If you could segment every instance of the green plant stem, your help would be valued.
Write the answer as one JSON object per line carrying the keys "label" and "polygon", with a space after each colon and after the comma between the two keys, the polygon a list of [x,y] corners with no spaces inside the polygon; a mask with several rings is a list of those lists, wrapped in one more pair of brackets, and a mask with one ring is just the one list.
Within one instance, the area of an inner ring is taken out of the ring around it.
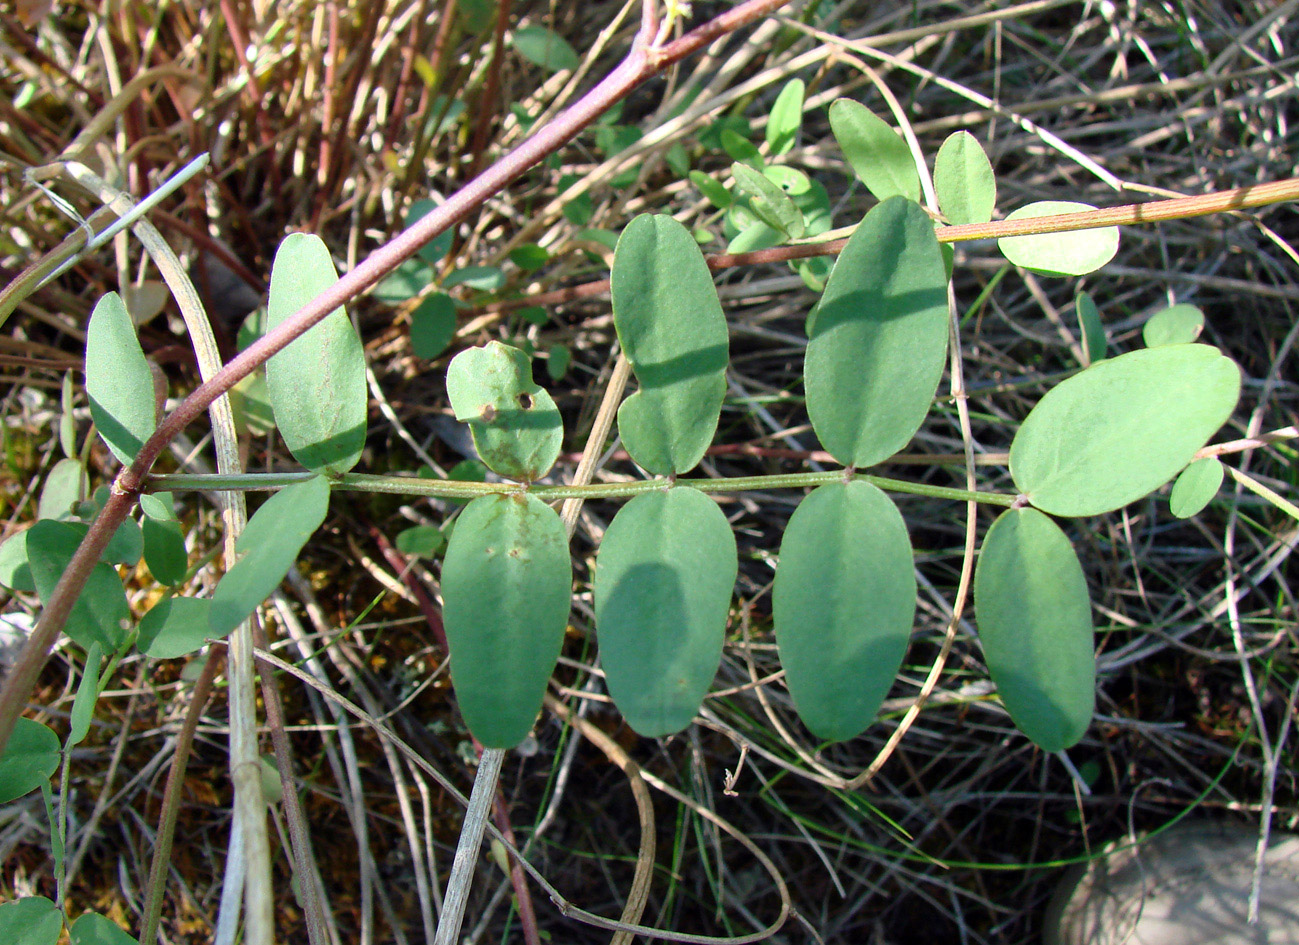
{"label": "green plant stem", "polygon": [[[484,495],[526,492],[542,500],[626,498],[670,487],[666,479],[550,486],[494,482],[466,482],[399,476],[347,473],[333,480],[334,489],[424,497],[469,499]],[[242,474],[238,476],[170,474],[151,477],[145,492],[228,490],[232,491],[259,491],[279,489],[312,478],[315,473]],[[843,470],[702,480],[678,479],[675,485],[690,486],[706,493],[722,493],[815,487],[844,479]],[[1016,497],[1006,493],[980,492],[937,486],[865,474],[855,474],[852,478],[870,483],[886,491],[957,501],[973,501],[1010,508]]]}

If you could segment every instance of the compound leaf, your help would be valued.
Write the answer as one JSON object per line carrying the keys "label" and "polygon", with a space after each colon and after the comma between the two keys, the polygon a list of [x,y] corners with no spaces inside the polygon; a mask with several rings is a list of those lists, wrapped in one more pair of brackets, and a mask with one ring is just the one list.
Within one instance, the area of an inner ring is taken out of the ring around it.
{"label": "compound leaf", "polygon": [[526,354],[516,348],[492,340],[487,345],[464,350],[451,361],[447,374],[447,391],[457,420],[469,423],[474,443],[483,462],[500,475],[529,482],[545,476],[558,457],[563,435],[562,419],[551,396],[533,382],[531,362]]}
{"label": "compound leaf", "polygon": [[618,240],[611,275],[611,294],[617,336],[641,386],[618,410],[619,431],[631,458],[655,475],[681,474],[696,466],[714,436],[726,387],[725,376],[729,350],[726,324],[718,296],[702,252],[688,230],[669,216],[644,214],[631,221]]}
{"label": "compound leaf", "polygon": [[639,495],[620,510],[603,537],[594,574],[594,599],[598,642],[609,693],[631,727],[645,737],[658,737],[684,729],[693,719],[718,668],[737,569],[736,541],[726,518],[713,500],[689,486]]}
{"label": "compound leaf", "polygon": [[[86,650],[97,641],[107,653],[116,653],[126,635],[124,626],[131,615],[121,579],[113,567],[101,561],[92,568],[86,584],[68,616],[63,631]],[[26,532],[29,566],[37,592],[43,603],[47,603],[59,580],[67,569],[87,530],[83,525],[41,519]]]}
{"label": "compound leaf", "polygon": [[1116,510],[1154,491],[1174,477],[1231,415],[1240,395],[1241,375],[1236,364],[1213,347],[1194,343],[1137,350],[1096,364],[1054,387],[1031,411],[1014,438],[1010,452],[1010,469],[1016,486],[1034,506],[1055,516],[1085,516]]}
{"label": "compound leaf", "polygon": [[86,355],[86,388],[93,420],[99,433],[115,456],[125,464],[131,463],[158,423],[153,375],[146,360],[124,302],[117,293],[111,292],[104,295],[95,306],[87,330]]}
{"label": "compound leaf", "polygon": [[807,404],[811,422],[824,447],[842,464],[865,468],[903,449],[926,417],[945,365],[948,334],[947,277],[932,222],[916,203],[900,197],[884,201],[868,213],[835,263],[810,328],[805,367]]}
{"label": "compound leaf", "polygon": [[[1119,243],[1119,229],[1113,226],[1075,231],[1047,233],[999,238],[998,243],[999,250],[1013,264],[1048,276],[1079,276],[1100,269],[1116,255]],[[1096,209],[1085,203],[1062,201],[1043,201],[1030,204],[1009,214],[1007,221],[1088,211]]]}
{"label": "compound leaf", "polygon": [[1164,345],[1193,343],[1204,329],[1204,314],[1197,306],[1181,302],[1157,312],[1150,316],[1143,328],[1143,340],[1146,346],[1151,348]]}
{"label": "compound leaf", "polygon": [[[16,721],[13,731],[0,759],[0,804],[20,798],[48,781],[59,765],[60,747],[57,735],[45,725],[20,717]],[[0,940],[11,941],[16,940],[0,932]],[[0,929],[4,929],[4,919],[0,916]]]}
{"label": "compound leaf", "polygon": [[323,477],[315,476],[308,480],[281,489],[256,510],[236,543],[236,551],[243,555],[221,579],[212,596],[209,617],[209,628],[213,637],[223,637],[232,631],[272,594],[284,578],[308,539],[324,521],[329,501],[329,484]]}
{"label": "compound leaf", "polygon": [[1205,457],[1191,463],[1178,476],[1174,483],[1170,496],[1170,508],[1174,515],[1180,518],[1189,518],[1203,510],[1219,491],[1225,474],[1225,466],[1215,457]]}
{"label": "compound leaf", "polygon": [[773,618],[780,659],[795,706],[806,727],[820,738],[836,742],[857,736],[873,721],[896,676],[909,641],[916,605],[916,584],[911,546],[904,521],[894,504],[878,488],[860,481],[822,485],[802,500],[785,529],[773,591]]}
{"label": "compound leaf", "polygon": [[443,616],[451,657],[451,675],[461,713],[474,736],[487,748],[509,748],[519,743],[532,727],[561,648],[569,613],[572,573],[566,533],[555,511],[534,497],[518,494],[484,496],[474,500],[462,511],[449,541],[442,572]]}
{"label": "compound leaf", "polygon": [[[359,461],[366,437],[367,390],[365,357],[361,341],[342,306],[275,355],[266,363],[266,381],[277,425],[291,453],[307,469],[339,474],[349,471]],[[325,243],[314,234],[294,233],[281,243],[273,265],[268,306],[267,331],[272,330],[337,281],[337,274]]]}
{"label": "compound leaf", "polygon": [[863,105],[850,99],[841,98],[834,101],[829,108],[829,118],[833,134],[855,174],[880,202],[896,194],[918,202],[921,197],[920,181],[912,155],[905,141],[894,129]]}
{"label": "compound leaf", "polygon": [[949,221],[957,225],[990,222],[995,205],[996,187],[992,166],[977,139],[967,131],[957,131],[944,141],[935,159],[934,185],[940,208]]}
{"label": "compound leaf", "polygon": [[1045,751],[1060,751],[1078,742],[1091,722],[1095,698],[1094,631],[1086,582],[1080,564],[1066,536],[1049,517],[1033,509],[1009,509],[998,518],[985,537],[975,573],[974,594],[978,630],[989,672],[1016,727]]}

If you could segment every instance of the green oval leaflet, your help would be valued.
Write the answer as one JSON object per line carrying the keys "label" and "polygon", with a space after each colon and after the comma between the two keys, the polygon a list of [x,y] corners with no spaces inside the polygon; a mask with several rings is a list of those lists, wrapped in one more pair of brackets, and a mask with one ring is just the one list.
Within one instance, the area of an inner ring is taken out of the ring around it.
{"label": "green oval leaflet", "polygon": [[457,325],[457,312],[452,298],[444,293],[434,293],[421,301],[411,314],[410,339],[413,352],[418,357],[430,360],[437,358],[447,349],[454,337]]}
{"label": "green oval leaflet", "polygon": [[0,939],[13,945],[57,945],[63,928],[63,913],[52,901],[44,897],[33,896],[15,899],[0,904]]}
{"label": "green oval leaflet", "polygon": [[880,202],[894,196],[901,196],[917,202],[921,199],[920,181],[913,157],[905,141],[894,129],[863,105],[850,99],[838,98],[829,107],[829,116],[832,132],[854,173]]}
{"label": "green oval leaflet", "polygon": [[[266,362],[266,382],[277,425],[290,452],[308,470],[338,474],[349,471],[359,460],[365,443],[368,394],[363,346],[344,309],[340,307]],[[328,250],[320,237],[297,232],[285,238],[278,249],[272,269],[266,330],[273,329],[339,280]]]}
{"label": "green oval leaflet", "polygon": [[728,209],[734,202],[734,198],[729,190],[722,184],[706,174],[697,170],[691,170],[688,174],[689,179],[712,204],[719,209]]}
{"label": "green oval leaflet", "polygon": [[324,521],[329,501],[329,484],[322,476],[315,476],[308,480],[285,487],[270,498],[254,513],[236,543],[236,549],[242,556],[220,580],[211,598],[209,625],[212,637],[223,637],[232,631],[275,591],[292,566],[305,543]]}
{"label": "green oval leaflet", "polygon": [[1087,292],[1079,292],[1076,298],[1075,308],[1083,338],[1083,347],[1087,357],[1084,367],[1097,363],[1105,358],[1107,350],[1107,340],[1098,309],[1092,297]]}
{"label": "green oval leaflet", "polygon": [[[1051,276],[1079,276],[1100,269],[1116,255],[1119,243],[1119,229],[1111,226],[1083,230],[1005,237],[998,239],[998,247],[1008,260],[1014,264],[1038,273]],[[1065,201],[1034,202],[1007,215],[1008,221],[1088,211],[1096,209],[1085,203]]]}
{"label": "green oval leaflet", "polygon": [[1172,344],[1185,344],[1195,342],[1202,332],[1205,322],[1203,312],[1196,306],[1185,303],[1180,303],[1161,310],[1150,316],[1143,328],[1143,341],[1148,348]]}
{"label": "green oval leaflet", "polygon": [[978,140],[967,131],[959,131],[946,138],[935,159],[934,186],[940,208],[950,223],[956,225],[990,222],[995,207],[996,185],[992,167]]}
{"label": "green oval leaflet", "polygon": [[117,293],[109,292],[100,299],[92,313],[86,336],[86,387],[92,417],[101,436],[112,452],[124,464],[129,465],[157,426],[157,412],[153,376],[124,303]]}
{"label": "green oval leaflet", "polygon": [[806,231],[802,215],[784,189],[760,172],[744,164],[735,162],[731,169],[737,188],[750,197],[750,206],[756,216],[769,226],[780,231],[788,237],[794,239],[801,238]]}
{"label": "green oval leaflet", "polygon": [[1158,489],[1184,468],[1232,414],[1239,398],[1242,377],[1236,364],[1212,347],[1196,343],[1137,350],[1096,364],[1055,386],[1031,411],[1013,439],[1008,460],[1015,485],[1035,507],[1056,516],[1086,516],[1116,510]]}
{"label": "green oval leaflet", "polygon": [[911,440],[929,411],[946,362],[948,327],[947,278],[932,221],[916,203],[896,196],[871,209],[837,259],[809,330],[804,376],[810,420],[824,447],[844,466],[868,467],[898,452]]}
{"label": "green oval leaflet", "polygon": [[168,659],[181,657],[200,650],[212,634],[210,619],[212,600],[203,598],[166,597],[158,601],[141,619],[136,646],[143,653],[155,659]]}
{"label": "green oval leaflet", "polygon": [[802,723],[819,738],[837,742],[857,736],[874,720],[897,675],[910,638],[916,606],[916,586],[912,551],[905,523],[893,502],[880,489],[861,481],[827,484],[811,492],[797,507],[784,532],[772,595],[774,631],[789,690]]}
{"label": "green oval leaflet", "polygon": [[[124,627],[131,615],[121,578],[112,566],[101,561],[93,566],[89,577],[64,626],[64,632],[85,649],[98,641],[106,653],[116,653],[126,638],[127,632]],[[28,562],[35,587],[43,603],[47,603],[58,582],[68,567],[88,528],[83,525],[42,519],[26,531]]]}
{"label": "green oval leaflet", "polygon": [[605,533],[597,558],[593,587],[598,644],[609,693],[631,727],[645,737],[658,737],[679,731],[691,723],[717,671],[738,567],[735,539],[727,519],[712,499],[688,486],[637,495],[620,510]]}
{"label": "green oval leaflet", "polygon": [[37,514],[39,519],[57,519],[69,514],[77,505],[87,497],[89,480],[85,469],[79,460],[66,458],[56,462],[47,475],[38,503]]}
{"label": "green oval leaflet", "polygon": [[569,612],[572,575],[566,532],[553,509],[529,495],[483,495],[464,508],[449,541],[442,571],[443,618],[451,656],[451,675],[460,710],[472,734],[487,748],[509,748],[519,743],[532,727],[561,648]]}
{"label": "green oval leaflet", "polygon": [[1193,462],[1180,472],[1174,483],[1169,499],[1171,512],[1179,518],[1189,518],[1201,512],[1217,494],[1225,477],[1225,468],[1217,457],[1204,457]]}
{"label": "green oval leaflet", "polygon": [[800,78],[793,78],[783,87],[771,107],[765,131],[765,135],[771,156],[780,156],[791,150],[795,145],[802,122],[805,92],[805,82]]}
{"label": "green oval leaflet", "polygon": [[32,720],[19,717],[0,761],[0,803],[7,803],[23,796],[47,782],[57,769],[60,758],[60,747],[58,737],[50,728]]}
{"label": "green oval leaflet", "polygon": [[535,65],[552,72],[576,70],[581,62],[579,55],[569,42],[554,32],[542,26],[529,26],[514,30],[511,36],[511,44],[522,57]]}
{"label": "green oval leaflet", "polygon": [[93,912],[87,912],[79,916],[72,924],[70,931],[70,945],[138,945],[137,940],[119,927],[116,923],[104,916]]}
{"label": "green oval leaflet", "polygon": [[544,477],[557,459],[563,439],[562,420],[557,407],[548,393],[533,382],[531,362],[525,352],[492,340],[485,346],[465,349],[452,360],[447,372],[447,391],[457,420],[469,423],[475,446],[484,464],[500,475],[528,482]]}
{"label": "green oval leaflet", "polygon": [[1086,582],[1081,566],[1066,536],[1049,517],[1033,509],[1006,509],[986,534],[976,567],[974,590],[977,625],[989,672],[1016,727],[1045,751],[1059,751],[1078,743],[1090,723],[1095,703],[1094,631]]}
{"label": "green oval leaflet", "polygon": [[702,253],[689,231],[669,216],[644,214],[633,219],[618,240],[611,275],[611,295],[617,335],[641,387],[618,410],[618,428],[631,458],[651,473],[662,476],[686,473],[700,461],[715,432],[726,387],[725,376],[729,353],[726,323],[713,281]]}

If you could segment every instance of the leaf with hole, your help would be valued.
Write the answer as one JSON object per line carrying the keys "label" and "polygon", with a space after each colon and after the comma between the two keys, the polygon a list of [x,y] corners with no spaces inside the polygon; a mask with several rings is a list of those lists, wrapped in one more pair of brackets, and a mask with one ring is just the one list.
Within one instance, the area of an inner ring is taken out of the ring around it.
{"label": "leaf with hole", "polygon": [[126,465],[132,462],[143,444],[156,429],[157,421],[154,381],[125,305],[117,293],[110,292],[102,297],[93,310],[86,334],[86,387],[92,417],[99,433],[115,456]]}
{"label": "leaf with hole", "polygon": [[1203,331],[1205,322],[1202,310],[1192,304],[1180,303],[1169,307],[1152,314],[1143,327],[1143,340],[1146,346],[1150,348],[1167,345],[1193,343]]}
{"label": "leaf with hole", "polygon": [[[87,582],[64,624],[64,632],[85,649],[98,641],[106,652],[115,653],[127,636],[124,626],[129,619],[130,611],[121,579],[114,567],[99,561],[91,570]],[[83,525],[41,519],[26,532],[29,565],[36,590],[43,603],[47,604],[58,582],[66,571],[88,529]]]}
{"label": "leaf with hole", "polygon": [[976,568],[974,590],[978,632],[990,674],[1015,725],[1044,751],[1059,751],[1078,743],[1091,721],[1095,700],[1094,630],[1087,587],[1082,568],[1067,537],[1051,519],[1035,509],[1008,509],[997,519],[985,537]]}
{"label": "leaf with hole", "polygon": [[795,145],[802,122],[805,92],[805,84],[801,78],[793,78],[784,86],[774,102],[769,114],[765,134],[771,156],[780,156],[791,150]]}
{"label": "leaf with hole", "polygon": [[658,737],[682,730],[692,721],[717,671],[738,567],[735,539],[727,519],[712,499],[689,486],[637,495],[618,512],[601,541],[593,582],[598,644],[609,693],[631,727],[642,736]]}
{"label": "leaf with hole", "polygon": [[[1110,261],[1117,253],[1119,242],[1119,229],[1112,226],[1082,230],[1004,237],[998,239],[998,248],[1011,263],[1041,274],[1051,276],[1079,276],[1098,270]],[[1010,221],[1090,211],[1096,208],[1084,203],[1063,201],[1043,201],[1030,204],[1009,214],[1006,219]]]}
{"label": "leaf with hole", "polygon": [[945,140],[935,159],[934,186],[940,209],[953,225],[985,223],[991,220],[996,200],[996,184],[991,164],[977,139],[966,131],[958,131]]}
{"label": "leaf with hole", "polygon": [[[16,721],[13,731],[0,759],[0,804],[7,803],[23,796],[47,782],[58,766],[60,755],[59,740],[55,733],[43,724],[20,717]],[[7,937],[0,937],[0,940],[13,941]]]}
{"label": "leaf with hole", "polygon": [[880,489],[861,481],[822,485],[802,500],[789,522],[782,540],[772,599],[774,631],[786,682],[800,718],[813,734],[828,741],[854,738],[870,725],[894,682],[909,641],[917,604],[912,550],[905,524],[894,503]]}
{"label": "leaf with hole", "polygon": [[[56,945],[63,928],[63,913],[51,900],[44,897],[25,897],[10,900],[0,904],[0,940],[15,945]],[[29,720],[19,719],[19,724]]]}
{"label": "leaf with hole", "polygon": [[756,216],[769,226],[780,231],[789,238],[798,239],[804,235],[805,229],[802,214],[784,190],[765,175],[744,164],[735,162],[731,169],[737,188],[749,197],[751,208]]}
{"label": "leaf with hole", "polygon": [[[365,356],[361,341],[344,309],[339,307],[273,357],[266,364],[267,385],[278,428],[292,455],[311,471],[339,474],[349,471],[359,461],[366,437],[367,389]],[[319,236],[295,232],[281,243],[272,268],[267,325],[272,330],[339,280],[328,250]]]}
{"label": "leaf with hole", "polygon": [[1158,489],[1184,468],[1232,414],[1239,398],[1242,377],[1236,364],[1210,345],[1187,344],[1137,350],[1096,364],[1054,387],[1030,412],[1012,442],[1009,459],[1014,484],[1035,507],[1056,516],[1086,516],[1116,510]]}
{"label": "leaf with hole", "polygon": [[878,200],[883,201],[892,196],[899,195],[918,202],[921,198],[920,180],[912,155],[905,141],[894,129],[863,105],[850,99],[840,98],[831,103],[829,114],[832,133],[857,177]]}
{"label": "leaf with hole", "polygon": [[698,463],[714,436],[725,391],[729,350],[726,324],[717,292],[700,248],[686,228],[668,216],[642,214],[628,224],[617,244],[611,275],[611,294],[617,335],[641,388],[623,403],[618,412],[619,432],[632,459],[655,475],[684,474]]}
{"label": "leaf with hole", "polygon": [[423,300],[411,314],[410,338],[413,351],[417,357],[430,360],[437,358],[447,349],[454,337],[457,325],[456,307],[451,297],[443,293],[434,293]]}
{"label": "leaf with hole", "polygon": [[467,349],[453,359],[447,371],[447,391],[457,420],[468,423],[480,458],[490,469],[503,476],[529,482],[544,477],[558,457],[563,435],[562,420],[555,404],[549,394],[533,382],[531,363],[526,353],[492,340],[486,346]]}
{"label": "leaf with hole", "polygon": [[1177,518],[1189,518],[1201,512],[1217,494],[1224,479],[1225,468],[1217,457],[1204,457],[1191,463],[1177,476],[1170,494],[1170,509]]}
{"label": "leaf with hole", "polygon": [[1079,292],[1076,299],[1075,308],[1083,340],[1083,346],[1087,359],[1084,367],[1097,363],[1105,358],[1107,350],[1107,340],[1097,307],[1091,296],[1085,292]]}
{"label": "leaf with hole", "polygon": [[811,327],[805,362],[805,380],[809,417],[824,447],[844,466],[867,467],[896,453],[909,442],[926,417],[945,366],[948,334],[947,279],[933,224],[921,207],[903,197],[887,199],[868,213],[835,262]]}
{"label": "leaf with hole", "polygon": [[274,592],[289,571],[305,543],[324,521],[329,501],[329,484],[323,477],[315,476],[310,479],[281,489],[255,511],[236,543],[236,552],[243,555],[218,583],[211,600],[209,627],[212,637],[221,638],[231,632]]}
{"label": "leaf with hole", "polygon": [[141,619],[136,646],[139,651],[155,659],[169,659],[181,657],[200,650],[214,634],[210,625],[212,600],[203,598],[165,597],[158,601]]}
{"label": "leaf with hole", "polygon": [[451,657],[451,675],[460,710],[473,735],[488,748],[510,748],[522,741],[532,726],[560,651],[568,619],[572,573],[566,532],[555,511],[531,495],[487,495],[474,500],[462,511],[448,545],[442,572],[443,616]]}
{"label": "leaf with hole", "polygon": [[573,71],[579,67],[581,60],[574,47],[556,33],[542,26],[532,26],[516,29],[512,34],[511,43],[516,51],[525,59],[537,66],[552,72],[566,70]]}

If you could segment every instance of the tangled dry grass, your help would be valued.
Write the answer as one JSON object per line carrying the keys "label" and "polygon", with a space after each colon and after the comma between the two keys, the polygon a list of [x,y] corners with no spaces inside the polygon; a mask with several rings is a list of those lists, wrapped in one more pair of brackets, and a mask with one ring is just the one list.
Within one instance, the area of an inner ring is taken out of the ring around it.
{"label": "tangled dry grass", "polygon": [[[1017,943],[1035,941],[1057,870],[1119,836],[1193,816],[1297,826],[1292,724],[1299,690],[1291,559],[1299,523],[1233,479],[1203,515],[1180,522],[1160,497],[1068,526],[1087,569],[1099,629],[1099,713],[1086,739],[1064,756],[1043,755],[1016,732],[992,695],[970,623],[961,618],[933,693],[901,741],[881,754],[944,647],[967,542],[964,505],[902,496],[921,582],[920,623],[884,716],[861,738],[820,751],[797,723],[780,680],[769,620],[773,554],[797,497],[772,491],[725,500],[741,549],[741,577],[722,669],[696,726],[665,743],[634,737],[604,698],[590,631],[589,562],[616,505],[589,504],[573,544],[578,580],[570,639],[553,691],[569,709],[547,711],[530,742],[507,758],[501,797],[516,836],[538,869],[576,905],[606,916],[620,914],[640,851],[640,816],[620,761],[631,757],[659,789],[651,804],[658,849],[644,922],[681,934],[739,936],[769,923],[779,907],[771,877],[707,813],[719,814],[767,855],[788,886],[798,916],[771,941]],[[466,304],[452,349],[431,363],[411,352],[408,305],[367,298],[354,308],[374,376],[367,472],[452,467],[463,458],[441,380],[450,353],[494,337],[573,361],[551,389],[579,453],[614,360],[608,298],[575,292],[530,322],[518,306],[608,276],[609,237],[641,210],[668,211],[724,248],[718,214],[668,158],[678,146],[694,168],[726,176],[719,126],[756,130],[787,77],[809,83],[801,142],[786,160],[826,186],[839,228],[856,222],[872,200],[853,180],[829,132],[824,106],[845,94],[889,115],[888,90],[928,156],[957,128],[977,135],[997,168],[999,214],[1039,198],[1108,205],[1227,189],[1296,175],[1296,6],[1291,2],[804,3],[637,90],[617,117],[530,172],[458,230],[444,270],[500,265],[500,288],[455,290]],[[23,171],[59,159],[87,128],[138,199],[203,151],[212,163],[149,216],[196,267],[227,356],[244,313],[235,296],[261,293],[278,240],[297,228],[321,234],[347,269],[399,229],[411,201],[449,193],[610,69],[630,41],[636,5],[425,0],[103,4],[77,0],[0,13],[0,280],[7,282],[77,226]],[[317,877],[293,875],[282,808],[273,803],[277,917],[284,940],[306,941],[298,889],[320,885],[332,942],[417,942],[430,937],[462,810],[424,771],[327,696],[340,693],[466,791],[476,764],[422,600],[436,589],[436,563],[406,561],[391,539],[410,524],[441,522],[453,505],[360,494],[340,503],[264,616],[274,653],[299,671],[277,675]],[[1040,393],[1079,362],[1073,296],[1081,285],[1098,301],[1113,349],[1132,348],[1147,315],[1176,300],[1207,312],[1207,339],[1237,360],[1247,379],[1240,410],[1219,440],[1295,426],[1299,217],[1281,207],[1125,229],[1118,259],[1085,280],[1047,280],[1012,268],[982,243],[957,249],[954,292],[964,314],[962,357],[982,486],[1013,489],[997,456]],[[119,663],[66,784],[70,911],[95,908],[136,931],[163,782],[192,693],[195,664],[131,656]],[[59,455],[60,385],[81,363],[88,313],[103,291],[155,294],[156,276],[137,244],[121,238],[20,303],[0,335],[5,454],[0,500],[7,535],[32,521],[45,475]],[[706,476],[738,476],[806,469],[817,457],[801,396],[802,322],[815,297],[786,265],[729,269],[718,278],[733,337],[729,396]],[[160,932],[166,942],[212,941],[231,847],[226,701],[219,686],[199,722]],[[53,894],[49,829],[35,794],[0,811],[0,895]],[[909,456],[884,474],[961,486],[965,445],[952,401],[940,399]],[[521,939],[510,878],[485,860],[468,910],[467,941]],[[140,335],[175,397],[196,384],[194,358],[164,297]],[[516,54],[491,19],[496,7],[509,29],[545,25],[573,43],[581,65],[555,74]],[[1293,502],[1299,488],[1292,440],[1236,453],[1232,466]],[[32,703],[33,716],[66,726],[72,651],[60,650]],[[577,923],[537,896],[535,925],[555,941],[600,941],[610,933]],[[218,547],[221,523],[201,495],[183,505],[194,553]],[[242,444],[249,471],[291,466],[284,449],[253,422]],[[167,471],[208,468],[203,430],[177,444]],[[528,242],[547,247],[551,261],[535,272],[512,265],[508,252]],[[99,209],[88,195],[55,180],[48,185],[83,218]],[[89,440],[93,487],[115,474],[111,454]],[[879,759],[883,765],[862,790],[837,787]],[[155,591],[139,574],[129,585],[141,612]],[[629,477],[632,467],[613,452],[599,475]],[[34,598],[7,597],[7,615],[31,614]],[[572,712],[596,729],[588,737],[564,722]],[[697,20],[727,5],[695,0]],[[216,580],[209,568],[193,580],[198,594]]]}

